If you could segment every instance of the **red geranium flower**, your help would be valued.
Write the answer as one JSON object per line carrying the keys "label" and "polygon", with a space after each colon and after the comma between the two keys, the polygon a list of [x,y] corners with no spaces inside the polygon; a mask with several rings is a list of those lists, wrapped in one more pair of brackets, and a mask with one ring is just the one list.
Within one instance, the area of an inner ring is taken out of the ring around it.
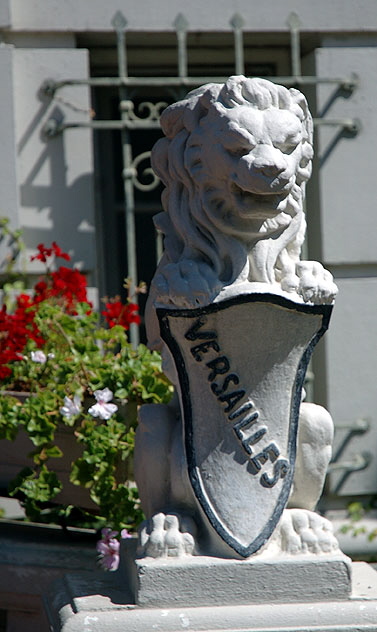
{"label": "red geranium flower", "polygon": [[66,261],[70,261],[71,258],[69,254],[62,251],[62,249],[58,246],[56,242],[52,242],[52,247],[55,257],[57,257],[65,259]]}
{"label": "red geranium flower", "polygon": [[[13,314],[8,314],[5,305],[0,310],[0,379],[7,379],[12,375],[11,363],[21,360],[26,346],[29,340],[33,340],[39,349],[46,343],[42,336],[35,321],[35,317],[41,302],[52,299],[68,314],[73,315],[77,314],[76,307],[78,303],[87,303],[90,307],[86,313],[91,313],[91,307],[87,297],[87,283],[85,275],[76,269],[60,266],[55,272],[48,271],[35,285],[33,295],[21,294],[17,297]],[[110,328],[120,324],[127,331],[132,323],[141,324],[137,304],[129,302],[124,304],[118,299],[106,302],[106,309],[102,312]],[[47,264],[50,257],[57,257],[70,261],[70,256],[61,249],[55,241],[50,248],[41,243],[37,247],[38,253],[30,258]]]}
{"label": "red geranium flower", "polygon": [[121,325],[124,329],[128,330],[131,323],[140,324],[140,317],[138,313],[138,305],[133,303],[123,304],[119,299],[105,303],[106,310],[102,311],[102,314],[105,318],[110,328],[114,327],[116,325]]}
{"label": "red geranium flower", "polygon": [[30,257],[30,261],[38,260],[46,264],[48,258],[49,258],[53,255],[56,257],[62,258],[68,261],[70,260],[69,254],[62,251],[62,249],[58,246],[56,242],[54,241],[49,249],[43,244],[38,244],[37,248],[38,252],[37,254]]}

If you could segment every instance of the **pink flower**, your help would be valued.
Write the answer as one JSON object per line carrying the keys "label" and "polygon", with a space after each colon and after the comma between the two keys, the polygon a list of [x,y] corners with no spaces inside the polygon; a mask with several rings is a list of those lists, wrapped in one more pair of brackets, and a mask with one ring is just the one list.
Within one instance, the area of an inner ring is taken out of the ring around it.
{"label": "pink flower", "polygon": [[122,539],[127,539],[132,538],[132,536],[128,531],[128,530],[124,528],[124,529],[121,530],[120,535]]}
{"label": "pink flower", "polygon": [[104,570],[114,571],[117,570],[119,563],[119,549],[120,545],[119,540],[115,538],[118,535],[118,531],[113,531],[109,528],[104,528],[101,532],[102,539],[96,544],[96,549],[99,554],[99,562]]}
{"label": "pink flower", "polygon": [[[119,563],[119,555],[120,543],[117,537],[119,533],[108,528],[103,528],[101,531],[101,540],[97,541],[96,549],[99,554],[99,563],[104,570],[113,571],[117,570]],[[131,538],[132,536],[128,533],[127,529],[122,529],[120,535],[122,539]]]}

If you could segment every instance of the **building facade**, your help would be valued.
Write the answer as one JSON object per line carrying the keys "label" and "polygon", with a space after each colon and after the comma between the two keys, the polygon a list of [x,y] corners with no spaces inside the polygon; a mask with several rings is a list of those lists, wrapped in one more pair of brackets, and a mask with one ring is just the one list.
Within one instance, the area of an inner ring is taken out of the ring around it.
{"label": "building facade", "polygon": [[[377,142],[377,14],[374,0],[316,0],[271,0],[263,5],[255,0],[171,2],[116,0],[3,0],[0,6],[0,156],[0,216],[9,217],[13,228],[22,228],[28,253],[34,252],[37,244],[55,241],[69,252],[101,296],[119,294],[124,276],[149,283],[162,247],[153,229],[153,216],[159,209],[161,188],[149,170],[149,151],[160,135],[158,116],[164,105],[182,97],[187,91],[210,80],[221,81],[233,74],[261,76],[301,89],[307,96],[316,124],[314,169],[307,196],[307,258],[321,261],[333,274],[339,290],[330,330],[315,353],[313,364],[314,383],[308,386],[314,401],[328,407],[337,427],[333,459],[324,508],[343,507],[356,498],[369,502],[377,493],[377,390],[375,384],[377,373],[377,215],[375,207],[375,149]],[[27,263],[30,275],[39,274],[38,262]]]}

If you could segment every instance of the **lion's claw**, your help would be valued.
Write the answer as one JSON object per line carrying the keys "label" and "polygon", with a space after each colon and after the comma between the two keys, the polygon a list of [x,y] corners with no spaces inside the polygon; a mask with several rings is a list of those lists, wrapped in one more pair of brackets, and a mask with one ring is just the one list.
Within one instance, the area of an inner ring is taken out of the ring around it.
{"label": "lion's claw", "polygon": [[301,295],[305,302],[311,302],[315,304],[327,304],[332,303],[338,291],[337,287],[333,281],[332,274],[319,263],[314,261],[301,261],[296,264],[296,272],[298,279],[298,285],[297,292]]}
{"label": "lion's claw", "polygon": [[326,519],[316,513],[301,509],[289,509],[284,511],[278,530],[281,540],[281,550],[291,554],[312,553],[316,554],[321,553],[332,553],[338,550],[339,546],[337,540],[334,536],[331,523]]}
{"label": "lion's claw", "polygon": [[192,519],[187,517],[180,518],[175,514],[170,514],[158,513],[153,516],[142,524],[140,531],[140,542],[138,550],[138,555],[144,557],[151,557],[155,558],[164,557],[179,557],[193,554],[195,546],[196,525]]}

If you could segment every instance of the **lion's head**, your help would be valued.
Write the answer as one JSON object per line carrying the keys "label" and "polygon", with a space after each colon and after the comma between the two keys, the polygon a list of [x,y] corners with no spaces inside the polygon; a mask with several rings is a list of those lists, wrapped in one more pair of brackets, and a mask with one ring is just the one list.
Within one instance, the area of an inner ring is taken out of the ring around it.
{"label": "lion's head", "polygon": [[162,198],[165,212],[156,217],[156,223],[165,235],[165,250],[170,263],[185,259],[202,260],[209,264],[224,285],[231,283],[238,277],[248,258],[250,263],[249,280],[274,282],[281,273],[282,259],[287,260],[287,253],[297,261],[305,230],[302,206],[305,183],[311,173],[312,143],[312,121],[304,96],[294,88],[290,90],[261,79],[248,79],[242,76],[232,77],[224,84],[209,84],[189,93],[185,99],[167,108],[161,116],[161,125],[166,137],[158,141],[152,152],[152,165],[166,187]]}

